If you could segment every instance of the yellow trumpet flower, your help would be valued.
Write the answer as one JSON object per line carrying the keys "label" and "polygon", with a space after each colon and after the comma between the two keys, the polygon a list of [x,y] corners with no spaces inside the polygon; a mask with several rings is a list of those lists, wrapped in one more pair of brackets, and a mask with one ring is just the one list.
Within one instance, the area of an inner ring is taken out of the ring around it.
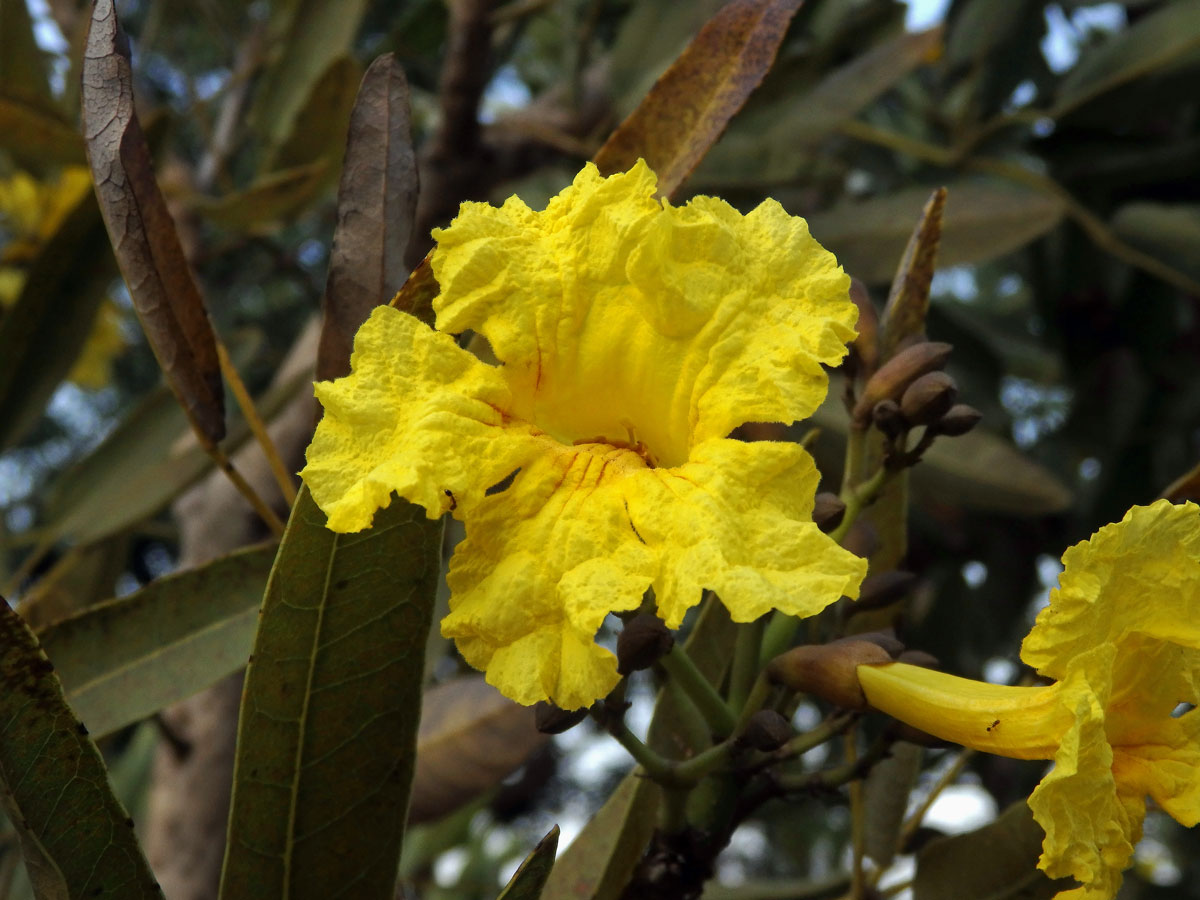
{"label": "yellow trumpet flower", "polygon": [[[437,331],[392,308],[377,308],[356,336],[351,376],[316,387],[326,412],[309,449],[303,476],[334,531],[361,531],[396,493],[437,516],[449,511],[465,523],[466,535],[450,565],[451,602],[441,630],[506,695],[526,705],[546,698],[565,708],[581,707],[606,694],[618,681],[615,658],[595,643],[595,634],[609,612],[636,609],[651,586],[662,618],[674,628],[707,588],[716,591],[736,621],[751,621],[771,609],[811,616],[844,594],[856,595],[865,563],[839,547],[810,521],[817,474],[809,454],[792,442],[745,443],[728,437],[743,422],[802,420],[818,407],[829,387],[822,365],[841,361],[856,318],[845,274],[809,234],[806,224],[769,200],[744,216],[719,199],[698,196],[681,208],[655,199],[656,177],[643,161],[628,172],[605,178],[590,164],[541,212],[512,197],[499,208],[467,202],[449,228],[434,231]],[[459,347],[451,335],[470,329],[486,338],[500,365],[489,365]]]}
{"label": "yellow trumpet flower", "polygon": [[1164,501],[1131,509],[1120,523],[1111,524],[1066,552],[1059,584],[1022,645],[1021,659],[1055,683],[1042,687],[1014,687],[985,684],[899,663],[858,667],[859,680],[870,705],[941,738],[990,753],[1025,759],[1053,759],[1054,765],[1028,799],[1034,815],[1046,834],[1039,866],[1052,878],[1071,876],[1082,886],[1058,895],[1061,900],[1109,900],[1116,895],[1142,829],[1147,795],[1180,823],[1190,827],[1200,822],[1200,716],[1193,707],[1200,701],[1200,521],[1195,503],[1176,506]]}

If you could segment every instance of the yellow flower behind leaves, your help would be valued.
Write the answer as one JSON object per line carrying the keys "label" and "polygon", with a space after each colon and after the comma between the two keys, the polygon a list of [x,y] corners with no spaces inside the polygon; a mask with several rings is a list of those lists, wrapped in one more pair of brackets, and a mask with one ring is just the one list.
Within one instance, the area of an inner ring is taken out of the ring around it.
{"label": "yellow flower behind leaves", "polygon": [[[716,591],[736,621],[750,621],[775,608],[804,617],[857,590],[866,564],[838,546],[810,522],[817,473],[809,454],[792,442],[743,443],[727,435],[749,421],[791,422],[811,415],[828,390],[822,365],[840,362],[856,321],[846,275],[808,233],[806,224],[769,200],[745,216],[716,198],[698,197],[681,208],[654,199],[655,176],[642,161],[629,172],[604,179],[591,164],[541,212],[512,197],[500,208],[468,202],[449,228],[436,231],[437,332],[393,308],[377,308],[357,334],[350,377],[316,386],[326,413],[310,446],[303,476],[334,531],[361,531],[396,492],[436,517],[448,510],[465,522],[466,534],[450,565],[451,605],[441,630],[504,694],[526,705],[543,699],[574,709],[605,695],[618,681],[614,656],[594,643],[595,634],[609,612],[636,609],[651,586],[662,618],[675,628],[707,588]],[[451,335],[470,329],[486,337],[501,365],[489,366],[459,347]]]}
{"label": "yellow flower behind leaves", "polygon": [[1180,704],[1200,705],[1200,508],[1190,503],[1176,507],[1165,500],[1131,509],[1120,523],[1109,525],[1066,552],[1060,582],[1022,646],[1022,660],[1056,682],[1048,687],[1012,687],[989,685],[900,664],[858,667],[859,680],[871,705],[939,737],[992,753],[1026,759],[1054,759],[1054,766],[1028,799],[1036,819],[1046,832],[1040,866],[1053,878],[1074,877],[1082,886],[1058,895],[1063,900],[1109,900],[1116,895],[1142,829],[1147,795],[1186,827],[1200,823],[1200,711],[1173,714]]}

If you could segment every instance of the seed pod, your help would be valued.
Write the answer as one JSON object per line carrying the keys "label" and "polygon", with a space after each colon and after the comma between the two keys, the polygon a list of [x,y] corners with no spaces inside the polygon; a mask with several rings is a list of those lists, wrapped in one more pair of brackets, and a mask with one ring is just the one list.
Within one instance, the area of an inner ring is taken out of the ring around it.
{"label": "seed pod", "polygon": [[964,435],[973,429],[982,418],[982,413],[970,405],[964,404],[955,404],[949,410],[939,421],[933,423],[930,427],[938,434],[952,437]]}
{"label": "seed pod", "polygon": [[755,713],[750,719],[740,739],[741,742],[763,752],[769,752],[779,749],[791,738],[793,731],[788,720],[775,710],[763,709]]}
{"label": "seed pod", "polygon": [[877,644],[867,640],[847,639],[824,645],[807,645],[794,648],[773,659],[766,667],[767,675],[773,682],[784,685],[794,691],[812,694],[844,708],[862,710],[867,708],[867,702],[857,676],[857,666],[864,664],[892,663],[892,656]]}
{"label": "seed pod", "polygon": [[877,404],[872,411],[872,421],[879,430],[889,438],[896,438],[906,430],[909,424],[902,415],[900,407],[894,400],[886,399]]}
{"label": "seed pod", "polygon": [[898,398],[914,380],[925,374],[943,368],[952,350],[951,344],[924,341],[912,345],[899,352],[884,364],[868,381],[852,412],[852,419],[855,426],[861,429],[866,426],[876,405],[882,400]]}
{"label": "seed pod", "polygon": [[547,734],[558,734],[566,731],[583,721],[588,716],[588,708],[584,707],[573,710],[565,710],[545,701],[539,701],[535,706],[535,725],[538,731]]}
{"label": "seed pod", "polygon": [[843,520],[846,509],[845,503],[835,494],[828,492],[822,492],[815,495],[812,517],[813,521],[821,531],[827,533],[837,528]]}
{"label": "seed pod", "polygon": [[939,420],[950,411],[957,398],[957,386],[953,378],[943,372],[937,371],[925,374],[914,380],[904,392],[900,402],[900,409],[905,418],[914,425],[929,425]]}
{"label": "seed pod", "polygon": [[855,611],[875,609],[890,605],[907,595],[916,581],[916,577],[913,573],[899,570],[892,570],[867,577],[862,583],[858,600],[854,605]]}
{"label": "seed pod", "polygon": [[628,622],[618,636],[617,645],[618,673],[624,676],[636,671],[649,668],[660,658],[671,650],[674,644],[674,635],[654,613],[644,613],[636,616]]}

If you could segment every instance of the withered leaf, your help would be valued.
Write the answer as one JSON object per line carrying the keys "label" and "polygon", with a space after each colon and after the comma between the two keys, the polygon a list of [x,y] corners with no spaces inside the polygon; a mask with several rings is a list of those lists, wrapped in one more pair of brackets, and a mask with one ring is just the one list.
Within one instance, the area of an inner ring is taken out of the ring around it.
{"label": "withered leaf", "polygon": [[696,166],[770,69],[791,20],[802,0],[733,0],[718,11],[659,80],[632,114],[615,130],[593,159],[604,175],[627,170],[642,157],[658,175],[658,195],[670,198]]}
{"label": "withered leaf", "polygon": [[324,318],[317,360],[317,380],[327,380],[347,374],[354,333],[376,305],[387,303],[401,287],[406,274],[403,256],[413,227],[418,189],[416,162],[411,137],[408,86],[402,70],[391,53],[376,59],[364,75],[351,116],[338,199],[337,225],[334,234],[324,302]]}
{"label": "withered leaf", "polygon": [[167,379],[201,438],[214,446],[225,434],[223,392],[213,331],[170,214],[155,179],[149,148],[135,112],[128,43],[116,19],[113,0],[97,0],[93,9],[82,74],[82,118],[88,157],[100,206],[118,262],[150,344]]}
{"label": "withered leaf", "polygon": [[946,187],[939,187],[933,191],[913,231],[895,275],[883,314],[880,359],[886,362],[908,338],[923,338],[925,334],[925,322],[929,304],[929,294],[942,232],[942,223],[947,195]]}

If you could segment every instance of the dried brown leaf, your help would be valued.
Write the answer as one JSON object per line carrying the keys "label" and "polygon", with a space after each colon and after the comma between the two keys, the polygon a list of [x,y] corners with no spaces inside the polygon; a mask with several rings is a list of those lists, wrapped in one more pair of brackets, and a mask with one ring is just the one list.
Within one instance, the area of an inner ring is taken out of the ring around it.
{"label": "dried brown leaf", "polygon": [[910,338],[923,339],[925,335],[925,322],[929,305],[929,294],[942,232],[942,223],[948,189],[941,187],[933,191],[923,210],[921,218],[915,226],[895,275],[883,314],[880,359],[885,362]]}
{"label": "dried brown leaf", "polygon": [[498,784],[521,765],[549,739],[535,729],[533,709],[521,706],[504,697],[480,676],[470,676],[439,685],[426,692],[423,698],[409,821],[413,824],[435,820],[453,811]]}
{"label": "dried brown leaf", "polygon": [[223,392],[213,331],[200,294],[185,257],[176,229],[155,178],[149,148],[135,112],[128,43],[117,21],[113,0],[97,0],[93,9],[82,74],[82,115],[85,140],[99,204],[135,309],[164,374],[202,439],[215,445],[225,434]]}
{"label": "dried brown leaf", "polygon": [[413,227],[418,190],[418,178],[411,136],[408,86],[402,70],[391,53],[374,60],[363,78],[351,117],[338,199],[338,218],[333,240],[324,305],[324,317],[315,376],[321,381],[348,374],[353,335],[375,306],[386,302],[402,287],[406,273],[403,256]]}
{"label": "dried brown leaf", "polygon": [[770,69],[791,20],[802,0],[733,0],[717,12],[657,82],[634,112],[615,130],[593,159],[604,175],[627,170],[642,157],[658,175],[658,195],[669,198],[695,168]]}

